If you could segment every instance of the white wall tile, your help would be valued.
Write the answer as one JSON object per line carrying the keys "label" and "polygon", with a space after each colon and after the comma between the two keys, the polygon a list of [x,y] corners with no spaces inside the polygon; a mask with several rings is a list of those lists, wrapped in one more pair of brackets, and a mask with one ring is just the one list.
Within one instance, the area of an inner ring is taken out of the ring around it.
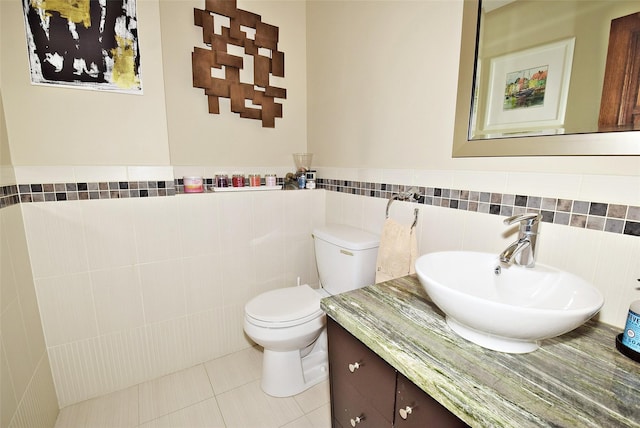
{"label": "white wall tile", "polygon": [[[127,166],[109,166],[95,165],[93,166],[74,166],[73,168],[75,180],[69,180],[69,182],[85,182],[89,183],[94,182],[112,182],[127,181]],[[46,180],[41,183],[49,183]]]}
{"label": "white wall tile", "polygon": [[414,178],[414,171],[409,169],[384,169],[383,172],[383,183],[395,184],[406,185],[412,185],[416,184]]}
{"label": "white wall tile", "polygon": [[251,295],[256,295],[262,292],[286,286],[286,273],[285,269],[286,261],[284,256],[286,244],[281,240],[270,242],[264,242],[254,247],[253,257],[256,275],[256,281],[253,283],[254,287],[251,291]]}
{"label": "white wall tile", "polygon": [[314,253],[314,243],[312,238],[309,236],[298,240],[288,242],[285,250],[285,276],[283,286],[292,286],[297,284],[297,278],[300,277],[300,284],[308,284],[315,287],[318,283],[318,276]]}
{"label": "white wall tile", "polygon": [[0,424],[4,427],[8,426],[10,421],[18,407],[18,399],[14,390],[11,370],[4,352],[4,347],[1,339],[0,341],[0,375],[2,379],[0,383],[0,404],[2,411],[0,414]]}
{"label": "white wall tile", "polygon": [[462,170],[453,172],[439,172],[445,176],[451,173],[451,185],[446,184],[446,180],[437,180],[438,171],[431,176],[427,175],[428,179],[434,178],[438,181],[442,182],[443,184],[436,186],[428,184],[429,187],[439,187],[463,190],[485,191],[492,192],[504,192],[507,187],[507,178],[508,174],[504,172],[484,171],[466,171]]}
{"label": "white wall tile", "polygon": [[253,237],[253,218],[251,198],[243,193],[224,193],[217,195],[219,199],[219,222],[221,242],[221,248],[224,253],[231,251],[249,252],[250,248],[250,243]]}
{"label": "white wall tile", "polygon": [[[21,284],[31,283],[33,279],[32,269],[27,241],[25,231],[25,225],[23,219],[22,209],[25,204],[21,204],[12,206],[2,209],[2,220],[4,223],[4,228],[2,231],[2,238],[8,242],[11,251],[3,254],[11,259],[11,263],[17,282]],[[22,286],[18,288],[23,291],[31,287]]]}
{"label": "white wall tile", "polygon": [[183,268],[181,261],[177,259],[160,262],[141,264],[139,269],[145,320],[146,323],[153,323],[179,317],[186,315],[186,307]]}
{"label": "white wall tile", "polygon": [[225,305],[243,305],[252,297],[252,291],[255,287],[257,271],[255,263],[253,251],[243,250],[230,250],[222,253],[221,257],[223,281],[223,296]]}
{"label": "white wall tile", "polygon": [[415,172],[415,183],[419,186],[439,188],[453,188],[454,178],[454,173],[450,171],[428,170],[419,170]]}
{"label": "white wall tile", "polygon": [[94,308],[94,304],[89,273],[82,273],[36,279],[35,282],[46,341],[48,347],[98,336],[98,331]]}
{"label": "white wall tile", "polygon": [[357,176],[356,180],[363,182],[380,183],[384,182],[384,176],[383,172],[379,169],[363,168],[359,168],[357,171]]}
{"label": "white wall tile", "polygon": [[184,278],[186,301],[186,310],[187,314],[194,314],[199,312],[212,310],[224,306],[223,293],[223,264],[220,254],[213,255],[209,254],[196,255],[182,259]]}
{"label": "white wall tile", "polygon": [[142,301],[142,292],[137,266],[126,266],[118,268],[90,272],[98,329],[101,335],[127,329],[134,329],[144,325],[144,311]]}
{"label": "white wall tile", "polygon": [[15,300],[18,296],[18,285],[10,256],[11,250],[8,240],[6,238],[6,233],[8,225],[5,225],[3,210],[0,213],[0,297],[0,314],[3,313],[7,306]]}
{"label": "white wall tile", "polygon": [[16,397],[22,397],[27,387],[36,366],[34,359],[30,352],[27,337],[28,333],[23,322],[20,306],[18,301],[14,300],[5,310],[0,318],[0,323],[3,327],[1,341],[2,339],[2,348],[12,377],[10,377]]}
{"label": "white wall tile", "polygon": [[504,193],[524,195],[572,199],[578,194],[582,181],[582,176],[575,174],[523,173],[517,172],[510,172],[508,175],[508,182]]}
{"label": "white wall tile", "polygon": [[44,353],[42,357],[39,361],[30,383],[25,392],[14,415],[10,427],[15,428],[48,427],[54,426],[59,410],[56,400],[55,392],[48,359]]}
{"label": "white wall tile", "polygon": [[345,193],[341,193],[342,203],[342,222],[346,224],[353,225],[359,228],[363,228],[363,199],[362,197]]}
{"label": "white wall tile", "polygon": [[149,373],[155,374],[149,379],[153,379],[166,374],[172,373],[183,368],[192,366],[193,357],[190,353],[191,347],[189,346],[188,321],[187,317],[181,317],[162,322],[153,324],[146,326],[145,348],[149,366]]}
{"label": "white wall tile", "polygon": [[128,181],[174,181],[174,174],[173,167],[169,166],[127,166],[127,173]]}
{"label": "white wall tile", "polygon": [[217,194],[187,194],[175,196],[178,200],[178,216],[174,221],[179,229],[180,249],[182,257],[190,257],[200,255],[217,255],[221,250],[221,244],[219,220],[219,203]]}
{"label": "white wall tile", "polygon": [[[605,294],[605,304],[599,316],[601,322],[623,327],[629,302],[640,297],[637,281],[640,276],[640,266],[637,262],[640,257],[640,245],[635,237],[546,223],[541,223],[538,245],[538,262],[569,271],[591,282]],[[418,228],[419,253],[460,249],[498,253],[516,238],[516,229],[503,224],[504,217],[489,214],[424,205],[420,205]],[[344,214],[346,198],[367,198],[333,192],[326,192],[327,221],[345,222],[357,227],[361,224],[375,225],[379,220],[375,201],[371,200],[362,203],[360,218],[356,215],[348,216]],[[393,203],[391,213],[394,218],[407,221],[415,204]],[[350,201],[352,210],[358,205]],[[381,200],[376,204],[381,205],[387,201]],[[571,175],[571,180],[575,184],[577,180]],[[552,182],[557,177],[548,177]]]}
{"label": "white wall tile", "polygon": [[16,178],[16,182],[22,184],[53,183],[60,183],[75,182],[74,167],[70,166],[14,166],[14,170]]}
{"label": "white wall tile", "polygon": [[275,242],[284,242],[285,237],[287,232],[290,228],[291,221],[295,221],[299,217],[305,215],[306,200],[299,203],[300,205],[294,204],[296,208],[291,208],[285,204],[289,199],[297,195],[299,192],[282,192],[274,191],[276,192],[256,192],[251,194],[251,206],[250,210],[251,214],[250,219],[252,223],[254,238],[254,243],[257,245]]}
{"label": "white wall tile", "polygon": [[138,262],[143,263],[165,261],[177,257],[180,246],[179,227],[175,224],[179,219],[179,213],[176,198],[172,197],[154,197],[152,198],[140,198],[132,199],[132,215],[135,233],[137,256]]}
{"label": "white wall tile", "polygon": [[133,215],[135,202],[129,199],[118,199],[114,200],[96,200],[86,201],[81,204],[83,219],[84,238],[87,251],[87,256],[90,269],[105,269],[136,264],[137,260],[135,235]]}
{"label": "white wall tile", "polygon": [[81,202],[77,201],[68,201],[55,203],[38,203],[26,204],[22,207],[24,216],[28,244],[34,278],[82,272],[86,272],[88,268],[87,252],[82,225],[83,221]]}
{"label": "white wall tile", "polygon": [[225,346],[224,338],[226,325],[225,326],[224,310],[216,309],[189,315],[187,318],[189,353],[192,357],[192,364],[201,363],[226,354],[232,351]]}
{"label": "white wall tile", "polygon": [[619,176],[585,175],[582,179],[582,184],[578,194],[574,199],[596,202],[602,202],[624,204],[632,205],[636,206],[640,205],[640,175],[632,176]]}
{"label": "white wall tile", "polygon": [[[386,208],[388,201],[382,198],[377,198],[365,197],[362,201],[362,205],[363,213],[370,213],[367,215],[363,215],[361,227],[365,230],[380,234],[382,230],[386,216]],[[390,217],[395,219],[399,211],[402,211],[402,206],[395,202],[391,204],[390,213]],[[413,210],[411,210],[411,216],[413,216]],[[413,207],[417,207],[417,205],[413,205]]]}

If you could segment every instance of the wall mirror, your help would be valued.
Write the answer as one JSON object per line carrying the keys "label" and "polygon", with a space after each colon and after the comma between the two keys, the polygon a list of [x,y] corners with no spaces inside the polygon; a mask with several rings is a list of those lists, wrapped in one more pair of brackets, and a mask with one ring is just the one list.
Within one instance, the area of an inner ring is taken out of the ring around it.
{"label": "wall mirror", "polygon": [[[637,1],[619,0],[566,0],[559,2],[544,0],[464,0],[461,52],[453,150],[453,157],[498,156],[596,155],[640,155],[640,29],[630,31],[625,37],[627,59],[624,66],[609,67],[617,70],[621,83],[615,85],[618,92],[627,93],[627,99],[633,99],[633,105],[620,108],[607,107],[612,103],[603,99],[603,82],[615,82],[607,66],[610,32],[613,20],[631,15],[631,19],[640,22],[640,6]],[[617,115],[623,118],[622,111],[632,119],[624,124],[603,125],[602,120],[606,111],[617,109]],[[636,121],[633,125],[634,109]]]}

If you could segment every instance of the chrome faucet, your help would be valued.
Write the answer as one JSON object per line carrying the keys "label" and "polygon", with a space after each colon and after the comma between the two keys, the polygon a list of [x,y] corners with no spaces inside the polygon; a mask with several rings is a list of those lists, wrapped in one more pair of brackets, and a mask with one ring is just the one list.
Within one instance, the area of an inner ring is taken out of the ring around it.
{"label": "chrome faucet", "polygon": [[509,225],[520,222],[519,234],[517,240],[506,248],[499,256],[501,262],[508,264],[512,262],[517,265],[531,268],[535,266],[536,245],[538,230],[538,225],[542,215],[535,213],[524,213],[526,214],[516,215],[509,217],[504,220],[504,224]]}

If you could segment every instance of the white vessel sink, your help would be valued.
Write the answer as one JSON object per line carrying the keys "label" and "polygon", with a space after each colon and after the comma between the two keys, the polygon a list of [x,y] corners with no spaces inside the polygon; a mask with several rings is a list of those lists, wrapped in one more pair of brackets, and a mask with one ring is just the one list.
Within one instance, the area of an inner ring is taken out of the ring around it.
{"label": "white vessel sink", "polygon": [[426,254],[418,258],[415,267],[420,282],[434,303],[445,313],[447,324],[460,336],[483,347],[507,353],[526,353],[538,349],[540,340],[561,335],[578,327],[595,315],[604,303],[603,296],[594,286],[577,276],[551,267],[538,264],[533,268],[501,265],[496,254],[461,251],[449,251]]}

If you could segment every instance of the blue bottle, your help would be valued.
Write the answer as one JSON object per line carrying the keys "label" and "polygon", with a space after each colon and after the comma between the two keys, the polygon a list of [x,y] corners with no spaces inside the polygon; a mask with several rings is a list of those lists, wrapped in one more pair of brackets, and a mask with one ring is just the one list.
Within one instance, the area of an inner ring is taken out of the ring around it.
{"label": "blue bottle", "polygon": [[635,351],[640,353],[640,300],[637,300],[631,303],[625,327],[624,333],[622,337],[622,344]]}

